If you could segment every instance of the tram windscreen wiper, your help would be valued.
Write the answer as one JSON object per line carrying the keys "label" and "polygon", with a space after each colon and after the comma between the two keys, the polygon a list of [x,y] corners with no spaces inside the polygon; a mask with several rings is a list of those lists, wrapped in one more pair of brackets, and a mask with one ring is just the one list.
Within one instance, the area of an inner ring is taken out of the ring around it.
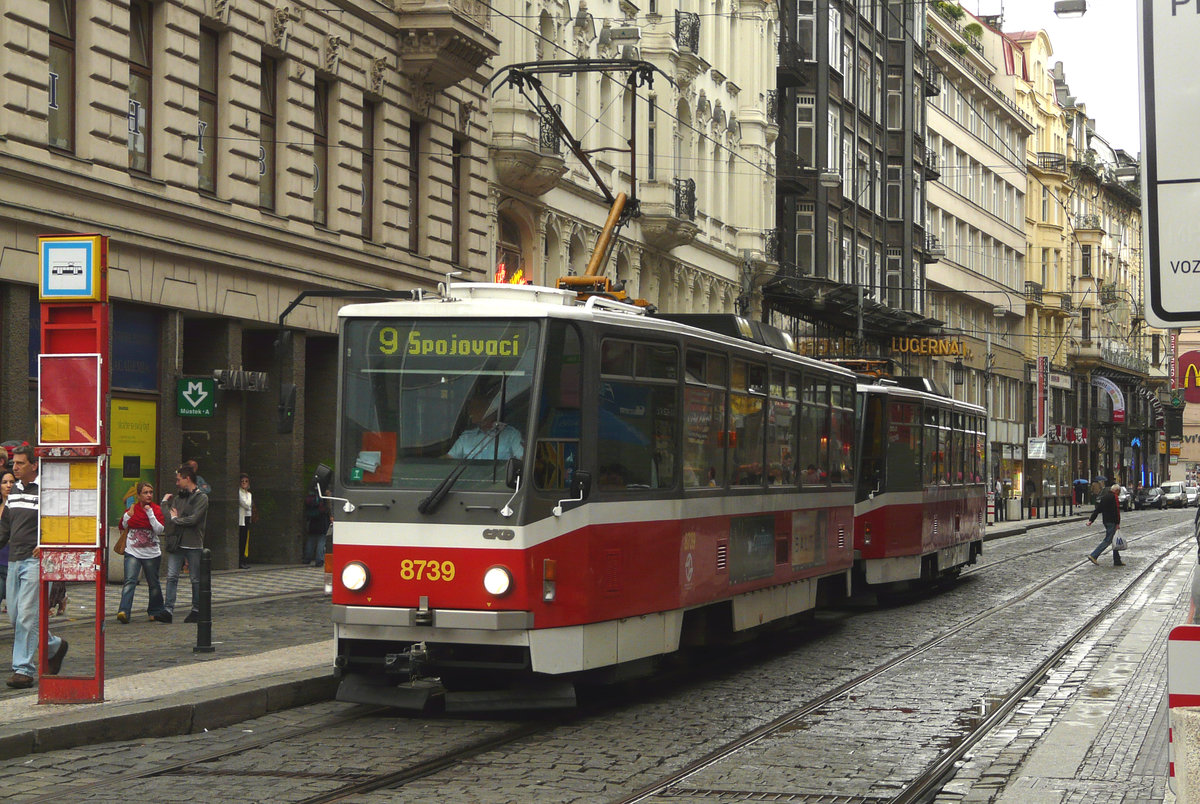
{"label": "tram windscreen wiper", "polygon": [[475,446],[469,453],[459,460],[449,473],[418,505],[418,512],[424,514],[432,513],[447,495],[472,460],[476,459],[481,450],[492,442],[498,442],[500,432],[504,429],[505,425],[498,422]]}

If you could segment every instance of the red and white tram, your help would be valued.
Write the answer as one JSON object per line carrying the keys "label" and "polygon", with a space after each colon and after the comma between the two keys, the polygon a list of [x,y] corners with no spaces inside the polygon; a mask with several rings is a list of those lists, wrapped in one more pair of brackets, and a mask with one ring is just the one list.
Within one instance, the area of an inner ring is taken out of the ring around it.
{"label": "red and white tram", "polygon": [[339,699],[420,708],[437,700],[476,708],[484,700],[525,703],[559,705],[573,700],[571,682],[583,676],[615,677],[690,645],[714,644],[811,609],[821,596],[845,593],[854,561],[855,377],[850,371],[775,348],[645,315],[632,306],[543,287],[452,284],[437,298],[346,306],[340,313],[340,367],[336,474],[327,472],[322,491],[339,501],[332,557]]}
{"label": "red and white tram", "polygon": [[856,581],[872,585],[930,582],[956,574],[982,553],[986,499],[985,480],[986,410],[933,392],[885,381],[874,384],[859,384],[857,391],[859,473],[855,504],[855,545]]}

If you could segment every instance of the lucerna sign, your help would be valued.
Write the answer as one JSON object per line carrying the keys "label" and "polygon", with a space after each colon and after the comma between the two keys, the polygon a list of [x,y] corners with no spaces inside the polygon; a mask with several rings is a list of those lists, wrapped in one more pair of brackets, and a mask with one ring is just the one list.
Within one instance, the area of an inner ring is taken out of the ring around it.
{"label": "lucerna sign", "polygon": [[891,341],[891,351],[897,353],[910,353],[924,355],[951,356],[968,358],[972,356],[970,352],[962,341],[948,338],[918,337],[893,337]]}

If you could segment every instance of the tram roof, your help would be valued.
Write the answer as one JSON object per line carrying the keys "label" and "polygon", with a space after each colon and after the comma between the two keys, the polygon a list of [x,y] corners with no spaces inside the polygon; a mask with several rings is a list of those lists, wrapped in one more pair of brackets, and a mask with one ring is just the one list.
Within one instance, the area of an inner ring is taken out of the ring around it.
{"label": "tram roof", "polygon": [[933,401],[951,408],[977,414],[986,415],[986,408],[975,404],[957,400],[951,397],[917,389],[893,384],[883,384],[859,381],[857,388],[859,392],[882,394],[910,400]]}
{"label": "tram roof", "polygon": [[449,317],[480,318],[560,318],[640,328],[652,332],[686,335],[718,344],[735,346],[762,354],[786,357],[789,361],[853,380],[855,374],[849,369],[760,342],[728,335],[710,329],[672,320],[670,316],[655,316],[631,305],[597,297],[582,302],[575,291],[540,286],[493,283],[452,283],[443,295],[429,294],[420,300],[396,300],[345,305],[338,311],[339,318],[440,318]]}

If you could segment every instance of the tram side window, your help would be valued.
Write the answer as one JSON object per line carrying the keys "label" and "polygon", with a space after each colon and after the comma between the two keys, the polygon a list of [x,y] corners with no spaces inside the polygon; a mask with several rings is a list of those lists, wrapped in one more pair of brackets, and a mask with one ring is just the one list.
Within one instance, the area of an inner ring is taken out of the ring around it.
{"label": "tram side window", "polygon": [[[672,345],[631,344],[629,366],[611,362],[606,365],[626,376],[633,376],[632,380],[602,377],[598,414],[597,464],[600,470],[598,484],[601,488],[639,490],[673,487],[675,482],[676,432],[678,417],[678,350]],[[621,354],[621,342],[606,338],[601,347],[602,356]]]}
{"label": "tram side window", "polygon": [[580,440],[582,370],[583,365],[580,335],[576,327],[561,321],[555,321],[550,324],[544,379],[538,414],[537,436],[532,473],[535,487],[539,489],[566,489],[570,482],[570,475],[580,462],[579,448]]}
{"label": "tram side window", "polygon": [[732,364],[730,399],[731,449],[731,485],[758,485],[763,482],[764,472],[763,458],[764,450],[764,417],[766,386],[766,366],[735,360]]}
{"label": "tram side window", "polygon": [[725,486],[724,454],[727,363],[725,356],[691,350],[687,352],[686,369],[684,432],[683,479],[686,488]]}
{"label": "tram side window", "polygon": [[956,485],[961,485],[963,480],[962,469],[962,431],[951,428],[945,431],[948,445],[947,450],[948,459],[947,464],[947,481]]}
{"label": "tram side window", "polygon": [[929,408],[925,410],[924,422],[924,448],[926,453],[924,481],[926,485],[946,484],[946,453],[947,445],[944,431],[941,426],[941,412],[935,408]]}
{"label": "tram side window", "polygon": [[829,416],[829,383],[823,378],[804,377],[802,386],[799,442],[797,452],[801,475],[801,484],[805,487],[818,487],[828,485],[828,454],[830,429]]}
{"label": "tram side window", "polygon": [[830,437],[830,479],[833,484],[852,484],[854,479],[853,447],[854,439],[853,388],[835,383],[832,387],[832,399]]}
{"label": "tram side window", "polygon": [[797,416],[797,404],[799,392],[798,375],[772,370],[771,397],[767,428],[767,482],[771,485],[793,485],[797,481],[794,448],[798,427]]}
{"label": "tram side window", "polygon": [[887,492],[920,490],[922,483],[922,427],[915,404],[892,402],[889,406],[888,442],[885,475]]}
{"label": "tram side window", "polygon": [[975,443],[973,469],[973,482],[978,483],[984,482],[984,471],[986,459],[986,419],[977,419],[976,427],[978,431],[975,438]]}

